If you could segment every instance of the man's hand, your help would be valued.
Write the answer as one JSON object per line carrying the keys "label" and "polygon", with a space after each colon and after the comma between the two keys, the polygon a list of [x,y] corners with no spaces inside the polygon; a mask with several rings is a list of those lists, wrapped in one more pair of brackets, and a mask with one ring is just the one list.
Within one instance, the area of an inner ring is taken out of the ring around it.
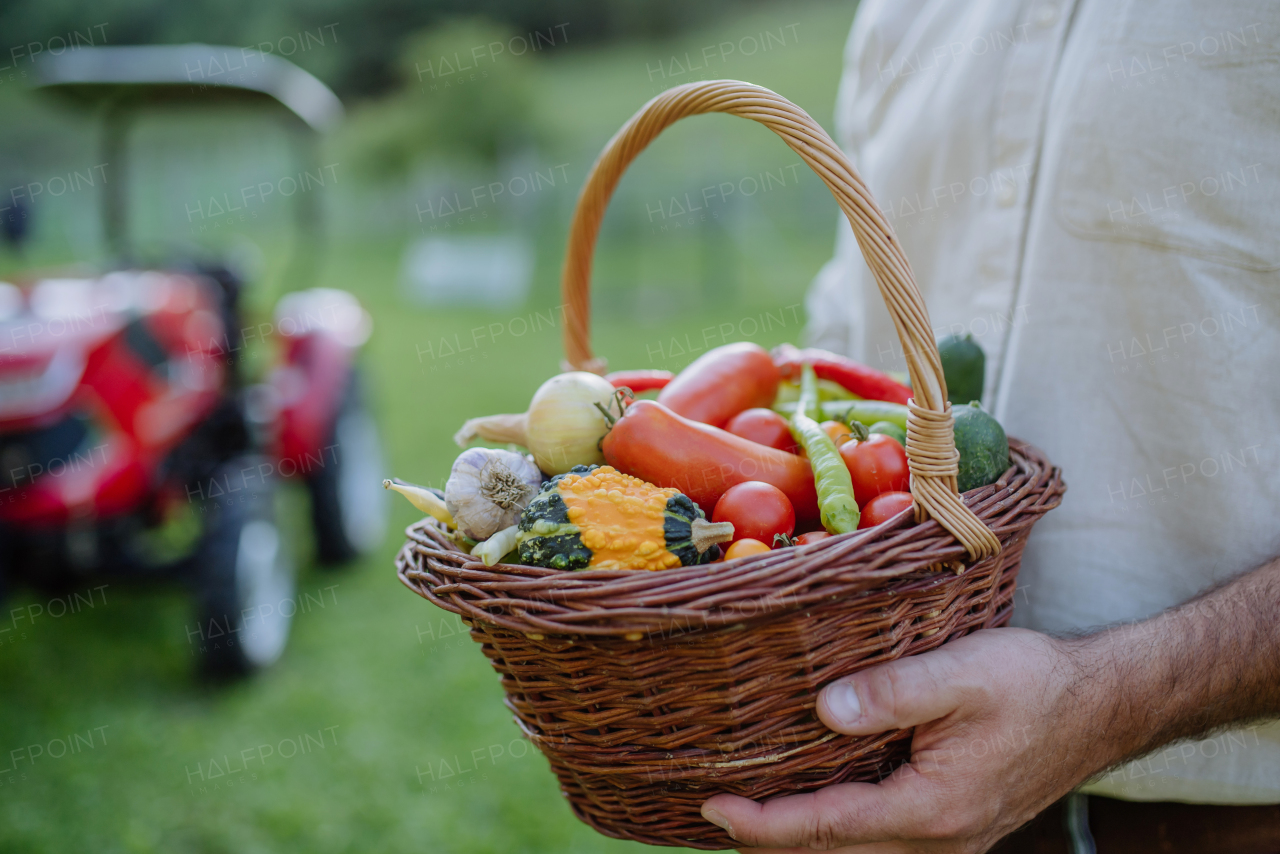
{"label": "man's hand", "polygon": [[814,793],[779,798],[763,804],[728,794],[713,796],[703,807],[703,816],[726,829],[736,840],[759,849],[980,852],[1074,788],[1082,780],[1115,760],[1097,750],[1089,729],[1097,726],[1106,700],[1064,648],[1068,643],[1018,628],[980,631],[931,652],[872,668],[826,686],[818,697],[818,715],[832,730],[851,735],[866,735],[915,726],[910,761],[879,784],[853,783],[833,786]]}
{"label": "man's hand", "polygon": [[702,814],[746,845],[764,849],[845,850],[864,852],[981,852],[1097,772],[1174,741],[1242,721],[1280,716],[1280,561],[1275,561],[1207,594],[1143,622],[1114,627],[1078,640],[1061,640],[1021,629],[982,630],[931,652],[875,667],[825,686],[817,702],[818,717],[831,729],[856,736],[915,726],[910,761],[879,784],[845,784],[762,803],[722,794],[707,800]]}

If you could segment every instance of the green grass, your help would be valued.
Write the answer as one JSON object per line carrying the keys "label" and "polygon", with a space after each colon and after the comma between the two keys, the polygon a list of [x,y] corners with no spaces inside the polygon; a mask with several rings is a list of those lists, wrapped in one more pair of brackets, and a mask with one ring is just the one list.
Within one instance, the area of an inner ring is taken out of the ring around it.
{"label": "green grass", "polygon": [[[0,850],[135,852],[618,852],[641,847],[600,837],[572,818],[541,755],[526,748],[502,703],[497,677],[457,622],[399,586],[391,568],[401,529],[418,515],[397,499],[391,536],[377,555],[341,572],[304,568],[299,582],[303,602],[285,658],[261,677],[225,688],[204,687],[194,679],[189,602],[179,589],[139,590],[112,583],[77,613],[13,623],[10,610],[32,605],[59,610],[47,596],[20,590],[4,605],[0,630],[0,769],[9,769],[30,745],[42,745],[46,754],[0,775]],[[548,58],[539,106],[564,131],[566,151],[549,154],[576,163],[567,197],[548,204],[536,230],[538,261],[532,303],[519,311],[427,309],[406,302],[397,289],[398,263],[413,226],[381,237],[365,232],[334,241],[326,250],[322,283],[358,293],[376,320],[365,357],[392,470],[403,478],[442,485],[455,452],[449,437],[466,416],[523,409],[536,385],[559,368],[558,267],[571,197],[603,140],[663,82],[647,79],[646,62],[798,21],[799,45],[708,70],[759,82],[791,95],[827,125],[852,7],[827,3],[767,11],[672,43]],[[594,341],[614,367],[682,367],[703,347],[747,337],[767,345],[800,338],[806,284],[829,253],[835,207],[810,175],[806,185],[746,207],[752,239],[709,241],[698,227],[680,233],[607,226],[601,239]],[[661,192],[796,161],[767,131],[711,117],[670,132],[625,178],[617,199],[645,202]],[[268,251],[267,282],[253,297],[264,308],[279,288],[279,251]],[[475,345],[473,330],[496,323],[513,332]],[[32,260],[48,264],[73,259],[70,249],[44,249]],[[54,759],[57,739],[79,733],[80,750]],[[441,341],[470,341],[473,347],[461,356],[441,355]],[[540,316],[542,329],[516,337],[517,320]],[[3,257],[0,273],[21,268],[23,259]],[[244,772],[209,776],[243,761],[253,755]],[[290,743],[310,746],[286,758]]]}

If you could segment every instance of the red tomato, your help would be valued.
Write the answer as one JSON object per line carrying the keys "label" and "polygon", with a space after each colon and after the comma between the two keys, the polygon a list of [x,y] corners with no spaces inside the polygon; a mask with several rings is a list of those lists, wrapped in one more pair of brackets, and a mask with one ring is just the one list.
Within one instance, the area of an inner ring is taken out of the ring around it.
{"label": "red tomato", "polygon": [[850,473],[856,501],[860,507],[882,493],[891,492],[903,492],[909,490],[909,471],[905,450],[893,437],[882,434],[872,434],[866,441],[849,441],[839,447],[840,453]]}
{"label": "red tomato", "polygon": [[807,545],[833,536],[828,532],[824,531],[811,531],[796,537],[794,541],[796,545]]}
{"label": "red tomato", "polygon": [[729,488],[717,502],[712,517],[713,522],[731,522],[734,526],[734,543],[747,538],[769,544],[773,543],[775,536],[780,534],[791,535],[795,526],[795,514],[791,502],[781,490],[771,484],[759,481],[748,481]]}
{"label": "red tomato", "polygon": [[764,553],[770,551],[770,547],[759,540],[747,538],[736,541],[729,546],[724,555],[724,560],[731,560],[752,555]]}
{"label": "red tomato", "polygon": [[913,500],[910,492],[893,491],[880,494],[870,500],[862,510],[858,528],[863,529],[872,527],[884,523],[912,505]]}
{"label": "red tomato", "polygon": [[772,410],[764,408],[753,408],[744,411],[733,417],[724,428],[729,432],[759,444],[792,453],[798,453],[799,449],[790,431],[787,419]]}

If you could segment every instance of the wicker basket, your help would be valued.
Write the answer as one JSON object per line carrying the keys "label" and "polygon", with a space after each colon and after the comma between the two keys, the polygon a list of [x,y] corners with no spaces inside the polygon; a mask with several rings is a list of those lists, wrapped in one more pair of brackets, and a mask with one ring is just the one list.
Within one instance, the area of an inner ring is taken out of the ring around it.
{"label": "wicker basket", "polygon": [[589,346],[589,278],[593,247],[607,201],[627,165],[660,131],[683,116],[720,111],[760,121],[784,139],[828,185],[847,216],[894,319],[917,397],[909,406],[907,447],[916,507],[877,528],[729,562],[652,572],[598,571],[565,572],[515,565],[484,566],[458,550],[430,519],[412,526],[396,563],[401,581],[430,602],[461,616],[501,677],[508,705],[526,736],[544,752],[577,816],[605,835],[662,845],[724,850],[735,845],[721,829],[701,819],[700,804],[719,791],[762,800],[848,781],[881,779],[909,757],[910,730],[858,738],[831,733],[813,714],[816,693],[824,684],[868,666],[924,651],[980,628],[999,626],[1008,621],[1021,553],[1032,524],[1060,502],[1065,487],[1058,471],[1032,446],[1011,439],[1012,466],[997,483],[957,496],[952,425],[945,385],[927,314],[898,241],[847,158],[807,113],[769,90],[736,81],[709,81],[673,88],[645,105],[607,145],[583,188],[570,234],[563,277],[567,362],[576,369],[602,369]]}

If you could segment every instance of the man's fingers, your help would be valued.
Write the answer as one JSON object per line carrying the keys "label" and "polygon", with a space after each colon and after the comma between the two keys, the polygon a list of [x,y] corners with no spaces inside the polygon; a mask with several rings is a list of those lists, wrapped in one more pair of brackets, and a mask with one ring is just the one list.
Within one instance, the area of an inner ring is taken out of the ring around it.
{"label": "man's fingers", "polygon": [[909,837],[919,822],[918,807],[907,786],[897,785],[890,779],[879,785],[867,783],[849,783],[828,787],[815,792],[773,799],[762,804],[730,794],[715,795],[702,806],[703,816],[726,830],[735,840],[754,848],[805,848],[825,850],[839,846],[896,840]]}
{"label": "man's fingers", "polygon": [[829,684],[821,690],[817,704],[818,717],[832,730],[851,735],[877,734],[895,729],[911,727],[944,717],[958,707],[967,686],[960,681],[963,677],[947,651],[939,650],[877,666]]}

